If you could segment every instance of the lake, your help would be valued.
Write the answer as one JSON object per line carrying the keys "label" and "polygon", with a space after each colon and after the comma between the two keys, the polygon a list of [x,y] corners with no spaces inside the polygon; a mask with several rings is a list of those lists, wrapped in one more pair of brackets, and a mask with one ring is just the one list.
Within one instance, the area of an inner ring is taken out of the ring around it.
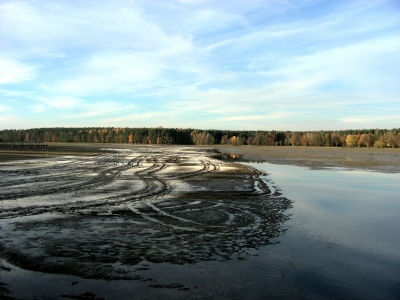
{"label": "lake", "polygon": [[287,286],[296,286],[298,297],[374,299],[400,299],[400,173],[393,174],[341,169],[321,170],[312,170],[301,167],[261,163],[250,165],[270,173],[269,179],[282,190],[284,195],[294,201],[293,208],[287,211],[293,215],[285,224],[289,230],[280,239],[281,244],[265,250],[279,262],[284,273]]}
{"label": "lake", "polygon": [[[282,231],[275,243],[248,250],[246,255],[222,261],[202,261],[190,264],[147,263],[146,277],[172,284],[149,288],[150,282],[121,280],[108,281],[104,280],[84,279],[76,276],[48,274],[23,270],[1,261],[3,268],[12,268],[11,272],[0,272],[1,280],[13,293],[13,297],[28,299],[54,299],[63,294],[77,294],[89,291],[105,299],[150,299],[154,298],[165,299],[173,298],[180,299],[290,299],[400,299],[400,174],[382,173],[342,169],[312,170],[303,167],[257,163],[244,163],[269,174],[260,178],[270,186],[271,190],[293,200],[292,207],[284,212],[291,217],[282,224]],[[180,283],[184,289],[180,289],[176,282]]]}

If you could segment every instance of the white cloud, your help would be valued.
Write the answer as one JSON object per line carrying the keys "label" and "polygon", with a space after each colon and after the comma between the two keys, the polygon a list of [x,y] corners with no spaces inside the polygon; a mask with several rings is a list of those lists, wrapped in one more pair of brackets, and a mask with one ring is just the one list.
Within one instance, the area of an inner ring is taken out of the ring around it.
{"label": "white cloud", "polygon": [[120,94],[137,89],[139,87],[145,87],[151,79],[154,79],[159,71],[157,63],[125,53],[113,53],[104,55],[95,55],[81,65],[75,67],[76,73],[80,75],[71,78],[59,80],[50,85],[48,84],[44,85],[44,89],[53,93],[65,93],[75,95],[90,95],[101,94],[105,92],[119,93]]}
{"label": "white cloud", "polygon": [[34,74],[34,69],[32,66],[14,60],[2,59],[0,57],[0,84],[4,84],[13,83],[30,80]]}
{"label": "white cloud", "polygon": [[0,94],[5,97],[25,97],[29,98],[32,94],[32,92],[21,91],[13,90],[0,89]]}
{"label": "white cloud", "polygon": [[380,116],[368,115],[360,116],[343,118],[339,119],[340,122],[349,123],[358,123],[362,124],[380,122],[384,123],[389,122],[394,122],[391,120],[400,120],[400,114],[389,114],[387,115]]}
{"label": "white cloud", "polygon": [[[61,110],[67,109],[71,109],[77,107],[81,101],[81,100],[76,98],[70,97],[62,97],[58,96],[60,97],[48,97],[50,98],[40,97],[38,98],[41,102],[47,105],[47,106],[54,107]],[[44,105],[40,105],[38,106],[42,106]]]}

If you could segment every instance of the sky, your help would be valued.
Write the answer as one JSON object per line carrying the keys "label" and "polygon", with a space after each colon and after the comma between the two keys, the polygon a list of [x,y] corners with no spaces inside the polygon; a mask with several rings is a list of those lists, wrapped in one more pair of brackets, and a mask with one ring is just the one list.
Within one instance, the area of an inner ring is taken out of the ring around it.
{"label": "sky", "polygon": [[46,127],[151,127],[246,130],[328,130],[376,128],[387,129],[400,128],[400,0],[381,1],[258,0],[115,0],[111,1],[71,0],[0,0],[0,129],[22,129]]}

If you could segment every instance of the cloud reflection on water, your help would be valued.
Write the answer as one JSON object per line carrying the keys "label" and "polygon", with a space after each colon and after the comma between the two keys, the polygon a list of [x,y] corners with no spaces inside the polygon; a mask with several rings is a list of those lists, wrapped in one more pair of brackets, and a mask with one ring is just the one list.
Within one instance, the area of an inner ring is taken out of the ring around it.
{"label": "cloud reflection on water", "polygon": [[303,167],[280,165],[246,163],[271,173],[269,179],[282,188],[285,196],[295,201],[293,207],[289,212],[293,215],[288,223],[289,230],[286,235],[282,237],[281,243],[278,247],[280,259],[291,259],[300,264],[306,269],[310,268],[315,272],[326,275],[332,279],[339,280],[340,284],[371,289],[371,294],[366,298],[376,295],[393,297],[394,286],[399,286],[400,278],[396,270],[400,269],[400,220],[397,215],[400,210],[400,203],[398,196],[400,192],[400,174],[392,174],[338,169],[326,170],[311,170]]}

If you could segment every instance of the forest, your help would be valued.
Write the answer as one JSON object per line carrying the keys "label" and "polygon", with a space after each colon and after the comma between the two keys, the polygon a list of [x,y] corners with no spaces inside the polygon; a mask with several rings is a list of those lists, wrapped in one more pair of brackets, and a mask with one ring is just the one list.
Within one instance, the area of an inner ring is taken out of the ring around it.
{"label": "forest", "polygon": [[158,128],[116,128],[112,127],[104,128],[56,128],[10,129],[0,131],[0,142],[45,143],[49,142],[78,143],[123,143],[146,144],[169,144],[192,145],[212,145],[217,144],[238,146],[243,145],[266,146],[304,146],[327,147],[360,147],[395,148],[400,147],[400,128],[388,130],[384,129],[343,130],[335,131],[245,131],[223,130],[208,130],[156,127]]}

